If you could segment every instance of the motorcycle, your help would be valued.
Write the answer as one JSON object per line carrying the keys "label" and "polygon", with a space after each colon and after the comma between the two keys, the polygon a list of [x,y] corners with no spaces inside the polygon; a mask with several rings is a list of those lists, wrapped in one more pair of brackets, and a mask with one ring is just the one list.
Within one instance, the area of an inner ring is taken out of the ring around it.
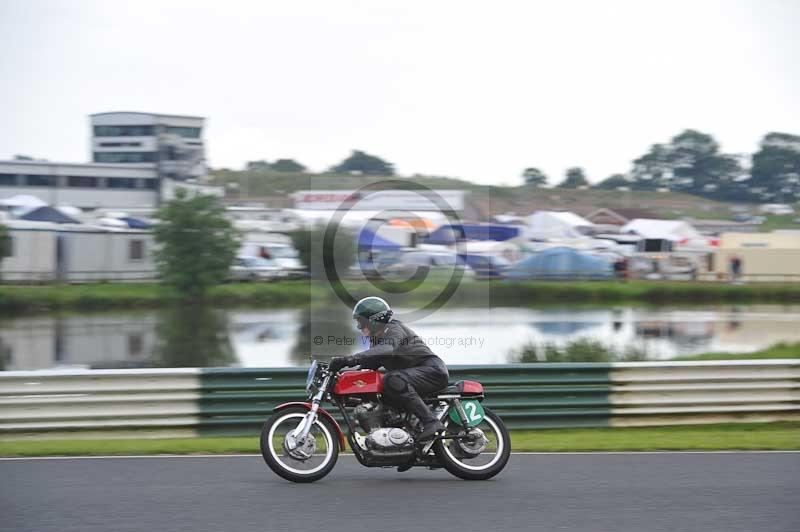
{"label": "motorcycle", "polygon": [[347,427],[346,439],[358,462],[367,467],[398,467],[402,470],[412,467],[443,468],[457,477],[468,480],[484,480],[494,477],[505,467],[511,453],[509,433],[500,417],[482,405],[484,390],[480,383],[468,380],[458,381],[424,399],[444,427],[433,439],[421,442],[414,438],[423,425],[416,417],[389,403],[383,395],[383,372],[361,369],[330,372],[326,363],[314,360],[308,370],[306,388],[309,395],[306,402],[290,402],[277,406],[263,425],[260,441],[261,453],[268,466],[279,476],[294,482],[311,482],[322,479],[334,468],[340,451],[345,448],[345,435],[335,418],[319,405],[325,400],[336,406]]}

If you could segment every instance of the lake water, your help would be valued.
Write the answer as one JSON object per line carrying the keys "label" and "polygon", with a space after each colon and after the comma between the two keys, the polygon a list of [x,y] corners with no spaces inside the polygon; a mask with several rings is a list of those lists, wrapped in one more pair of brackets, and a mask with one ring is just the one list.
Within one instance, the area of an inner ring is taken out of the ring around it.
{"label": "lake water", "polygon": [[[337,355],[359,351],[363,345],[344,310],[323,313],[306,309],[257,310],[228,309],[222,310],[198,307],[129,313],[49,315],[0,320],[0,370],[28,370],[58,368],[197,367],[215,366],[280,367],[307,365],[308,356]],[[498,364],[521,361],[521,348],[529,346],[525,361],[582,360],[583,351],[566,349],[590,340],[609,352],[591,360],[659,360],[705,352],[748,352],[767,347],[777,342],[800,342],[800,305],[727,305],[702,308],[673,306],[656,308],[618,306],[601,308],[573,306],[537,308],[443,309],[410,326],[449,364]],[[567,358],[558,358],[558,349],[569,351]]]}

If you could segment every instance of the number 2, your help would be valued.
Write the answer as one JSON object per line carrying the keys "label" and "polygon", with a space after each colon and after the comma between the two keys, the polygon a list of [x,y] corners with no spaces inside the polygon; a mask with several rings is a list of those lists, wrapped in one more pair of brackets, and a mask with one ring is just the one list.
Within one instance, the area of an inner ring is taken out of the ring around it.
{"label": "number 2", "polygon": [[476,421],[481,419],[481,415],[477,413],[477,408],[475,403],[466,403],[465,408],[468,412],[469,421]]}

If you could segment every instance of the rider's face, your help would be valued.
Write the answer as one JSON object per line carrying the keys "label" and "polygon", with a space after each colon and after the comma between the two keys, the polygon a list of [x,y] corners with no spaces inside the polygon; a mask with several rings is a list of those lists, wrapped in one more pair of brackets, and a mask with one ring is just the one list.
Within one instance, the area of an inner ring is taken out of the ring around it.
{"label": "rider's face", "polygon": [[356,325],[357,329],[361,332],[363,336],[370,336],[371,332],[369,326],[369,320],[360,317],[356,319]]}

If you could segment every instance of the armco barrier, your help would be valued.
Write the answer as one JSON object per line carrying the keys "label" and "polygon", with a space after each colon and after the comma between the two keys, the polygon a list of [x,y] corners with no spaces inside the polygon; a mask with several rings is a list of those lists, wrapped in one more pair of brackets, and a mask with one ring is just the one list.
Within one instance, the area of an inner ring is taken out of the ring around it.
{"label": "armco barrier", "polygon": [[[451,380],[469,379],[481,381],[486,389],[486,405],[499,413],[511,428],[575,427],[580,426],[634,426],[668,424],[788,420],[800,419],[800,360],[758,360],[729,362],[675,362],[594,364],[530,364],[451,367]],[[184,369],[11,372],[0,373],[0,437],[13,437],[29,433],[135,431],[166,431],[170,434],[255,434],[275,405],[304,398],[305,369],[214,368],[210,369]]]}

